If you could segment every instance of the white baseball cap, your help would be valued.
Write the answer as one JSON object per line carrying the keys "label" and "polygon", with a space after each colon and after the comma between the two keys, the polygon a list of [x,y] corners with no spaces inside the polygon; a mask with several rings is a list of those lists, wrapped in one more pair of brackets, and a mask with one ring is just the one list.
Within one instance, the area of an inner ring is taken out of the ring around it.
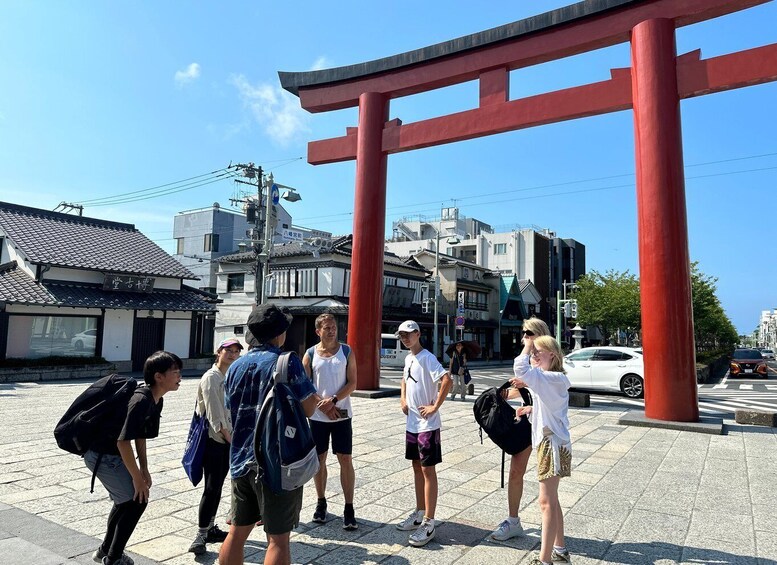
{"label": "white baseball cap", "polygon": [[418,323],[412,320],[407,320],[400,324],[395,335],[399,336],[399,332],[407,332],[420,331]]}

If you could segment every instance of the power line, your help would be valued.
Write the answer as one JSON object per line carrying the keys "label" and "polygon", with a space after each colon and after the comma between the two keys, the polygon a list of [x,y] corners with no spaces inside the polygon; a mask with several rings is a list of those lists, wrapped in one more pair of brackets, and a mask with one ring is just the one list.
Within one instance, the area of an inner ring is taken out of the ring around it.
{"label": "power line", "polygon": [[235,171],[228,171],[210,179],[177,186],[171,189],[148,195],[143,195],[120,198],[105,202],[93,204],[90,206],[97,207],[136,202],[160,197],[185,191],[215,183],[227,179],[239,176]]}
{"label": "power line", "polygon": [[228,168],[224,168],[199,175],[176,181],[159,185],[152,187],[109,196],[86,200],[79,201],[80,204],[89,204],[115,198],[121,198],[136,194],[144,193],[190,181],[204,177],[213,175],[228,170]]}

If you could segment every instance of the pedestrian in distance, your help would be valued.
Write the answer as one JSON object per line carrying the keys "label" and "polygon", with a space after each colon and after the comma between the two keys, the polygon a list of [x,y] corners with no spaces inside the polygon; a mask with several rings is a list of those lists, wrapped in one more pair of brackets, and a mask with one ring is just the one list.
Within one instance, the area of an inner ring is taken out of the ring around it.
{"label": "pedestrian in distance", "polygon": [[[519,515],[519,511],[523,492],[524,478],[532,449],[530,446],[520,452],[511,456],[508,480],[508,517],[499,524],[489,537],[496,541],[504,541],[524,534]],[[549,327],[542,319],[532,317],[523,321],[522,336],[531,338],[550,335]],[[512,387],[504,398],[511,399],[519,397],[519,391]]]}
{"label": "pedestrian in distance", "polygon": [[[414,321],[408,320],[399,325],[397,335],[410,353],[406,358],[401,385],[401,408],[406,417],[406,446],[405,457],[412,461],[416,502],[416,509],[405,519],[396,526],[401,531],[414,531],[409,537],[409,545],[417,547],[424,546],[435,537],[435,515],[438,493],[438,481],[435,466],[442,462],[440,409],[452,385],[450,375],[433,354],[421,346],[419,325]],[[436,385],[441,381],[439,392]]]}
{"label": "pedestrian in distance", "polygon": [[319,344],[308,349],[302,359],[303,367],[312,380],[318,394],[322,398],[309,421],[321,467],[314,478],[318,501],[312,518],[315,523],[326,523],[327,514],[326,487],[328,476],[326,461],[331,437],[333,452],[337,458],[340,468],[340,481],[344,496],[343,529],[354,530],[358,528],[353,504],[354,498],[355,474],[352,459],[353,442],[351,394],[357,387],[357,371],[355,357],[350,347],[339,342],[336,318],[331,313],[323,313],[315,319],[315,331],[320,339]]}
{"label": "pedestrian in distance", "polygon": [[[528,386],[533,394],[533,405],[517,408],[516,415],[528,414],[532,425],[532,443],[537,453],[537,472],[540,485],[539,500],[542,516],[541,546],[539,556],[531,561],[530,565],[549,565],[553,562],[571,562],[569,553],[565,546],[563,516],[558,497],[558,488],[561,477],[571,476],[571,442],[569,430],[568,409],[570,383],[563,369],[563,354],[557,341],[548,335],[539,337],[524,335],[524,348],[514,362],[515,378],[511,379],[512,386],[519,388]],[[535,367],[531,364],[530,359],[535,360]]]}
{"label": "pedestrian in distance", "polygon": [[109,493],[113,506],[108,516],[107,529],[101,545],[92,555],[93,560],[104,565],[133,565],[133,560],[123,552],[148,504],[152,478],[149,470],[146,444],[147,440],[158,436],[164,394],[180,388],[182,363],[177,355],[164,351],[157,351],[145,360],[143,371],[145,386],[139,386],[130,399],[123,427],[117,437],[105,437],[98,441],[84,455],[86,466],[94,473]]}
{"label": "pedestrian in distance", "polygon": [[239,356],[244,347],[235,337],[222,340],[217,349],[215,363],[200,379],[195,410],[198,416],[208,418],[208,435],[204,449],[203,462],[204,490],[200,501],[198,513],[198,532],[188,551],[199,556],[206,553],[206,543],[222,543],[228,535],[214,523],[221,497],[222,489],[229,467],[229,454],[232,426],[229,411],[225,405],[225,380],[228,369]]}
{"label": "pedestrian in distance", "polygon": [[459,341],[455,345],[454,351],[452,353],[449,366],[449,374],[453,380],[453,384],[451,394],[451,400],[455,400],[456,393],[460,393],[461,400],[466,400],[467,385],[465,382],[465,378],[464,374],[467,367],[467,357],[464,348],[463,342]]}
{"label": "pedestrian in distance", "polygon": [[[283,565],[291,563],[290,532],[298,525],[303,495],[303,487],[275,494],[257,475],[257,462],[254,450],[254,440],[258,412],[272,385],[272,376],[286,338],[286,332],[292,321],[291,313],[270,303],[255,306],[247,320],[248,330],[247,341],[252,347],[247,353],[234,362],[228,371],[225,386],[225,402],[232,420],[232,441],[230,447],[230,470],[232,479],[231,524],[228,536],[220,548],[219,565],[239,565],[243,563],[245,543],[257,521],[262,519],[267,541],[264,564]],[[288,386],[295,398],[299,401],[306,416],[310,417],[321,400],[305,373],[299,358],[291,356],[288,369]]]}

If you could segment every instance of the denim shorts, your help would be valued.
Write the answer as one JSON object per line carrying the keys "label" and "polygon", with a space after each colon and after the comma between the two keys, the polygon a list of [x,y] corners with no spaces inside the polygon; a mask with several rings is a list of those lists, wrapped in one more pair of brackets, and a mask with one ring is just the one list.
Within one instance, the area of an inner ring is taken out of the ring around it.
{"label": "denim shorts", "polygon": [[[111,499],[117,505],[134,499],[135,492],[131,475],[123,462],[120,455],[103,454],[96,475],[108,492]],[[94,469],[98,458],[100,454],[91,450],[84,455],[84,460],[88,469],[94,473]]]}

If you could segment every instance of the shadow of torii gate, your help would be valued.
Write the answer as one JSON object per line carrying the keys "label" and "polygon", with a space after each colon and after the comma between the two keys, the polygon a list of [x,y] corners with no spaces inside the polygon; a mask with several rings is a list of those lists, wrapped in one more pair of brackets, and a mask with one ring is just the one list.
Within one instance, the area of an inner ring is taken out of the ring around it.
{"label": "shadow of torii gate", "polygon": [[[777,80],[777,43],[703,60],[699,50],[676,57],[675,29],[761,4],[772,0],[588,0],[503,26],[428,47],[366,63],[317,71],[279,74],[283,88],[299,96],[302,108],[314,113],[359,106],[358,128],[347,128],[346,136],[309,143],[308,160],[313,165],[356,159],[354,233],[348,338],[358,362],[358,388],[370,390],[379,387],[379,339],[381,318],[387,155],[535,126],[633,108],[635,124],[639,257],[645,377],[645,414],[647,418],[691,422],[699,420],[679,100]],[[629,41],[631,45],[631,68],[613,69],[609,80],[509,101],[509,71]],[[404,125],[399,119],[389,121],[389,100],[472,80],[479,80],[479,108]]]}

